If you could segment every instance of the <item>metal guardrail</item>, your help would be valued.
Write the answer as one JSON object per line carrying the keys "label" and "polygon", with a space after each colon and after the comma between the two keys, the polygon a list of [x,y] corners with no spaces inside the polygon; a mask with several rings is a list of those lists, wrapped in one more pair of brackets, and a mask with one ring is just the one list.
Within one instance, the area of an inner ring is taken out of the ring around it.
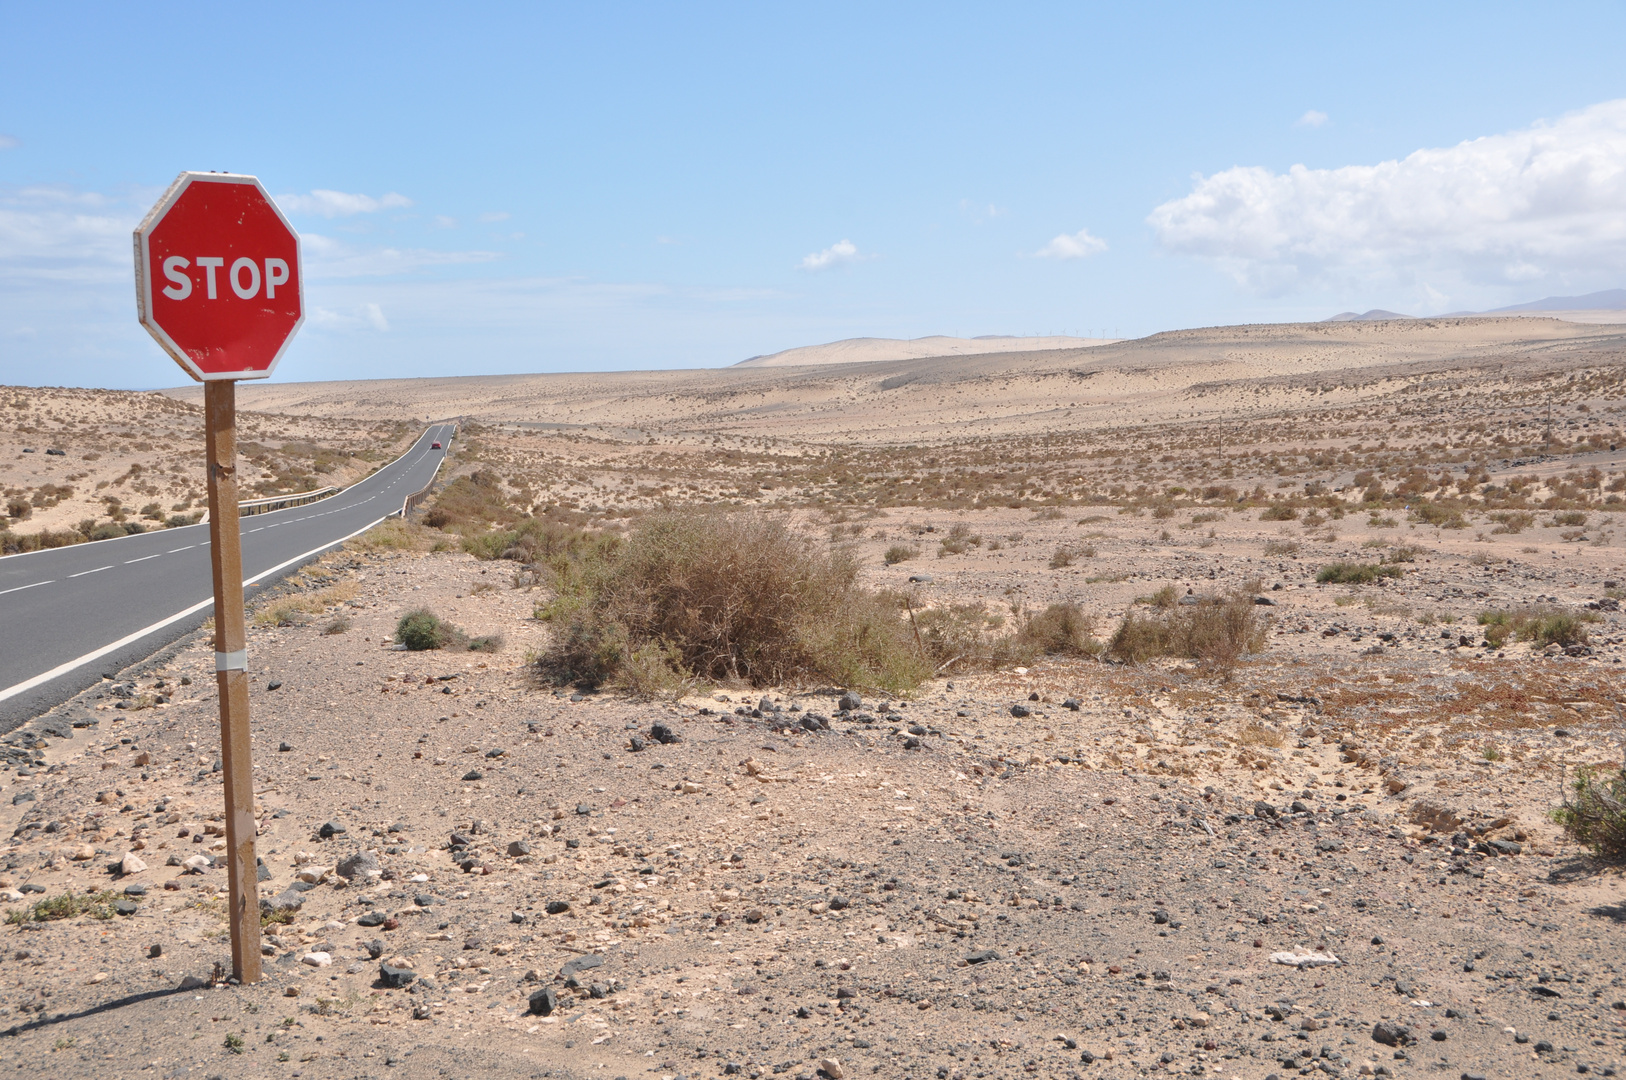
{"label": "metal guardrail", "polygon": [[238,502],[240,516],[250,516],[296,506],[304,505],[336,494],[340,489],[334,485],[306,492],[266,497]]}
{"label": "metal guardrail", "polygon": [[[246,517],[310,503],[324,499],[338,493],[342,489],[335,486],[330,486],[306,492],[264,497],[259,499],[239,501],[239,517]],[[211,516],[206,510],[199,520],[200,524],[207,524]]]}

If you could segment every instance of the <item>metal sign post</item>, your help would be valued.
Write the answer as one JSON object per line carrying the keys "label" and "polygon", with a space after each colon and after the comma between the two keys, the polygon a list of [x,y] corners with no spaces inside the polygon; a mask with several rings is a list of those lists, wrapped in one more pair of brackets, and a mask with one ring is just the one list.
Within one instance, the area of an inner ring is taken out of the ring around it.
{"label": "metal sign post", "polygon": [[220,715],[233,976],[241,983],[258,981],[262,975],[246,647],[235,419],[235,380],[268,377],[303,320],[302,273],[298,237],[254,177],[230,173],[181,173],[133,234],[139,320],[164,350],[194,378],[204,383],[207,481],[215,630],[215,662]]}

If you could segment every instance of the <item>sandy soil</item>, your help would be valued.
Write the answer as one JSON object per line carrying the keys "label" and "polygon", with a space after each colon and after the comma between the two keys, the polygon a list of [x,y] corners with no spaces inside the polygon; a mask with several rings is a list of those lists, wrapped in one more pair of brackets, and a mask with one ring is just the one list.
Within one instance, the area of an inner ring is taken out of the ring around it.
{"label": "sandy soil", "polygon": [[[18,916],[0,962],[0,1062],[59,1075],[754,1077],[1127,1077],[1161,1072],[1255,1080],[1290,1074],[1551,1077],[1626,1068],[1622,877],[1566,842],[1547,816],[1574,766],[1620,763],[1626,376],[1619,328],[1509,317],[1194,330],[1083,350],[829,367],[244,387],[263,445],[280,429],[338,448],[433,417],[463,416],[434,527],[399,529],[418,551],[357,542],[259,600],[250,639],[263,895],[300,900],[288,922],[268,925],[268,979],[248,988],[210,982],[226,957],[220,870],[183,865],[222,844],[210,643],[187,640],[0,740],[4,876],[8,910],[109,889],[131,914],[103,906],[67,919]],[[782,514],[814,543],[851,545],[869,586],[909,592],[916,609],[971,604],[1005,617],[1076,602],[1104,636],[1145,597],[1248,590],[1271,621],[1266,648],[1224,679],[1181,660],[1135,666],[1062,659],[924,684],[917,694],[838,715],[835,687],[723,687],[673,703],[574,693],[535,683],[528,657],[548,643],[534,571],[462,553],[462,541],[530,514],[606,530],[672,505]],[[1584,648],[1484,647],[1479,614],[1540,603],[1591,619]],[[388,644],[398,617],[419,605],[503,644],[497,653],[403,653]],[[1316,584],[1325,564],[1384,560],[1404,576],[1367,586]],[[334,868],[365,849],[380,875],[343,878]],[[1335,955],[1337,964],[1297,967],[1272,957]],[[121,446],[74,413],[78,438]],[[175,437],[196,413],[176,391]],[[384,980],[383,963],[415,973],[404,988]],[[128,412],[165,397],[108,396]],[[19,438],[62,431],[30,416]],[[130,852],[147,868],[111,871]]]}
{"label": "sandy soil", "polygon": [[[928,539],[955,517],[878,522],[857,542],[875,586],[929,573],[916,589],[970,599],[1075,597],[1105,619],[1157,583],[1211,590],[1260,576],[1274,626],[1268,649],[1224,682],[1179,661],[1136,668],[1070,660],[928,684],[910,701],[866,700],[861,716],[840,717],[831,691],[733,689],[663,705],[536,686],[524,658],[547,634],[504,564],[452,553],[341,552],[286,589],[344,599],[306,623],[251,631],[257,792],[267,896],[316,878],[289,924],[269,926],[268,979],[255,987],[208,987],[212,966],[226,958],[220,871],[165,865],[220,848],[215,723],[207,641],[184,644],[13,735],[39,762],[0,775],[7,887],[44,886],[38,898],[146,885],[133,914],[17,924],[0,965],[1,1056],[66,1077],[121,1069],[168,1075],[810,1076],[830,1057],[847,1076],[1128,1076],[1156,1070],[1253,1079],[1312,1064],[1334,1074],[1552,1076],[1622,1065],[1621,878],[1566,844],[1546,818],[1565,767],[1617,760],[1620,624],[1604,612],[1589,656],[1459,646],[1479,608],[1555,595],[1576,606],[1602,599],[1609,562],[1592,548],[1522,558],[1487,569],[1466,558],[1471,542],[1432,544],[1406,577],[1385,587],[1315,586],[1312,562],[1258,558],[1273,525],[1230,520],[1208,548],[1159,541],[1162,523],[1101,510],[1057,520],[1005,512],[965,516],[985,542],[972,554],[883,566],[878,554],[900,533]],[[505,643],[500,653],[400,653],[386,645],[398,615],[420,604]],[[1097,532],[1088,570],[1048,567],[1055,546]],[[330,868],[363,849],[375,852],[383,879],[344,881]],[[1337,956],[1336,966],[1298,968],[1270,959],[1312,951]],[[1417,1042],[1392,1047],[1372,1039],[1378,1023],[1403,1024]],[[417,973],[405,990],[382,985],[382,961]],[[123,877],[106,869],[133,849],[149,868]],[[658,722],[680,741],[628,749]],[[560,1003],[548,1016],[531,1011],[530,996],[550,987]],[[585,955],[603,960],[568,986],[565,964]],[[809,734],[798,723],[813,711],[833,718],[832,731]]]}
{"label": "sandy soil", "polygon": [[[162,394],[67,388],[0,388],[0,528],[20,533],[71,528],[80,523],[136,522],[147,528],[164,527],[168,522],[197,520],[205,505],[202,404],[184,403]],[[251,495],[279,494],[355,482],[399,452],[422,430],[395,420],[339,419],[243,413],[238,426],[244,457],[255,470],[245,475],[244,486]]]}

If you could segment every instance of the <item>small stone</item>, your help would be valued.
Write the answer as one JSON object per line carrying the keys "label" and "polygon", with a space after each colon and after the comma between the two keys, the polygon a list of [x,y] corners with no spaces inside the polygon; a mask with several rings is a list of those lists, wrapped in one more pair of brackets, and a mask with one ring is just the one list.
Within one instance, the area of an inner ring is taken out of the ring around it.
{"label": "small stone", "polygon": [[647,748],[648,742],[640,735],[634,735],[630,738],[629,749],[634,753],[643,751]]}
{"label": "small stone", "polygon": [[383,940],[379,939],[372,939],[363,946],[367,952],[370,959],[377,960],[385,950],[386,946]]}
{"label": "small stone", "polygon": [[1409,1028],[1403,1025],[1379,1021],[1374,1025],[1372,1033],[1373,1040],[1381,1044],[1397,1047],[1408,1045],[1413,1042],[1414,1038]]}
{"label": "small stone", "polygon": [[135,900],[124,898],[114,900],[112,907],[117,914],[123,916],[129,916],[135,914],[138,910],[138,905]]}
{"label": "small stone", "polygon": [[663,745],[670,745],[680,742],[680,737],[674,729],[664,722],[657,722],[650,728],[650,736],[654,741]]}
{"label": "small stone", "polygon": [[121,858],[119,865],[120,876],[129,876],[146,871],[148,865],[133,852],[128,852]]}
{"label": "small stone", "polygon": [[511,857],[518,857],[532,854],[532,848],[526,840],[513,840],[507,846],[507,854]]}
{"label": "small stone", "polygon": [[98,972],[85,981],[87,985],[95,985],[107,980],[109,976],[107,972]]}
{"label": "small stone", "polygon": [[193,975],[188,975],[183,977],[178,985],[178,989],[186,991],[205,988],[210,985],[209,981],[200,977]]}
{"label": "small stone", "polygon": [[86,861],[94,858],[95,854],[95,848],[88,844],[80,844],[73,852],[71,856],[73,861]]}
{"label": "small stone", "polygon": [[380,982],[387,988],[405,988],[417,978],[416,972],[403,967],[396,967],[386,963],[380,966]]}
{"label": "small stone", "polygon": [[25,802],[31,802],[36,800],[36,794],[32,791],[24,791],[13,795],[11,802],[15,806]]}
{"label": "small stone", "polygon": [[1001,955],[997,950],[987,949],[970,953],[965,956],[966,963],[974,965],[1001,960]]}
{"label": "small stone", "polygon": [[832,1080],[843,1080],[846,1075],[844,1068],[838,1059],[825,1057],[819,1060],[817,1069]]}
{"label": "small stone", "polygon": [[313,967],[320,968],[330,966],[332,962],[331,954],[320,951],[312,951],[300,957],[300,962]]}
{"label": "small stone", "polygon": [[479,770],[471,769],[462,776],[463,782],[469,782],[478,781],[484,779],[483,774]]}
{"label": "small stone", "polygon": [[201,873],[214,865],[213,860],[208,855],[198,854],[182,860],[181,865],[190,873]]}
{"label": "small stone", "polygon": [[278,751],[283,753],[292,752],[294,748],[293,745],[285,741],[283,741],[279,744]]}
{"label": "small stone", "polygon": [[280,689],[283,684],[280,680],[270,680],[267,685],[267,691],[274,691]]}
{"label": "small stone", "polygon": [[556,900],[548,902],[545,908],[546,913],[550,915],[556,915],[566,913],[572,908],[568,901]]}
{"label": "small stone", "polygon": [[148,948],[148,958],[153,959],[160,958],[163,954],[163,946],[155,943]]}
{"label": "small stone", "polygon": [[549,1016],[557,1007],[558,1001],[556,992],[550,987],[545,987],[530,994],[528,998],[529,1012],[536,1015]]}
{"label": "small stone", "polygon": [[365,913],[357,919],[357,925],[364,927],[374,927],[382,925],[386,920],[386,915],[380,911],[374,910]]}
{"label": "small stone", "polygon": [[375,880],[383,875],[377,855],[369,851],[362,851],[340,860],[335,868],[335,873],[344,878],[353,881],[359,878],[366,881]]}
{"label": "small stone", "polygon": [[301,988],[298,984],[286,986],[283,992],[284,997],[295,998],[301,995]]}
{"label": "small stone", "polygon": [[1073,698],[1068,698],[1063,701],[1062,706],[1071,711],[1078,711],[1082,708],[1082,703],[1079,699]]}
{"label": "small stone", "polygon": [[1011,716],[1018,718],[1022,718],[1030,716],[1032,711],[1027,705],[1018,703],[1011,706],[1009,710]]}
{"label": "small stone", "polygon": [[856,712],[862,708],[862,700],[859,694],[849,690],[842,695],[838,702],[838,710],[844,712]]}
{"label": "small stone", "polygon": [[335,821],[330,821],[323,824],[318,830],[318,835],[323,839],[329,839],[336,835],[342,835],[347,832],[347,828],[342,824]]}

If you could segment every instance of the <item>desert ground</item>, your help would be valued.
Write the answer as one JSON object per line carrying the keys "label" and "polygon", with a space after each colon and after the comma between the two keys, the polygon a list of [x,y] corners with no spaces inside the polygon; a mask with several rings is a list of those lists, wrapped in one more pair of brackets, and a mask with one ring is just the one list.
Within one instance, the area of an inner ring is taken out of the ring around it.
{"label": "desert ground", "polygon": [[[425,418],[462,418],[442,487],[411,521],[383,525],[254,601],[249,642],[268,977],[251,987],[227,982],[216,708],[207,635],[185,640],[7,735],[0,789],[8,941],[0,957],[0,1069],[74,1076],[976,1077],[1609,1076],[1626,1067],[1626,902],[1619,868],[1576,844],[1549,816],[1578,770],[1621,767],[1625,327],[1510,318],[1215,328],[1069,350],[809,367],[242,387],[268,462],[294,462],[282,437],[340,453],[413,433]],[[1092,649],[999,663],[952,656],[914,688],[696,681],[657,697],[550,682],[535,660],[555,645],[553,566],[515,540],[534,522],[596,536],[633,536],[650,513],[690,510],[775,518],[813,549],[855,559],[861,587],[897,601],[898,619],[952,618],[996,637],[1058,604],[1075,608],[1105,644],[1122,624],[1223,595],[1258,620],[1255,650],[1224,659]],[[411,652],[394,640],[403,613],[428,607],[485,647]],[[119,397],[125,417],[152,402],[180,431],[195,394]],[[9,423],[73,392],[10,391]],[[1563,620],[1562,643],[1510,630],[1524,616]],[[19,451],[4,481],[25,494],[40,487]],[[60,432],[32,414],[20,439]]]}

